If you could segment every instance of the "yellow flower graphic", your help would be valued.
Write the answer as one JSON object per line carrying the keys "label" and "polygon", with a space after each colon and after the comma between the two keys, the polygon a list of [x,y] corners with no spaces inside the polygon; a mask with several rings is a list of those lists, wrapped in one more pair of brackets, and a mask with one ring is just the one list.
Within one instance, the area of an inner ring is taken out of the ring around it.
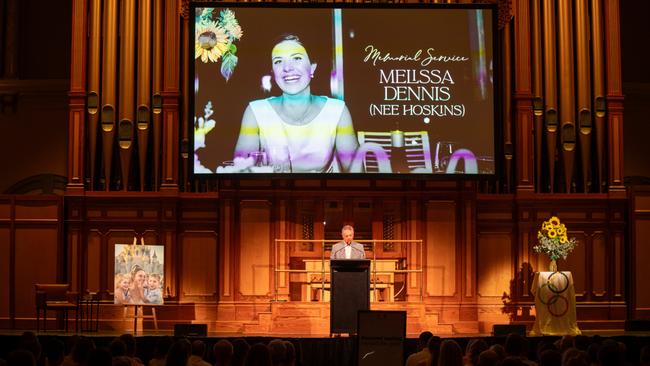
{"label": "yellow flower graphic", "polygon": [[550,229],[547,234],[549,238],[555,238],[557,235],[557,233],[555,229]]}
{"label": "yellow flower graphic", "polygon": [[219,59],[228,48],[228,38],[225,30],[214,22],[205,22],[196,24],[195,41],[195,58],[200,58],[202,62],[207,63],[208,61],[215,62],[219,60]]}

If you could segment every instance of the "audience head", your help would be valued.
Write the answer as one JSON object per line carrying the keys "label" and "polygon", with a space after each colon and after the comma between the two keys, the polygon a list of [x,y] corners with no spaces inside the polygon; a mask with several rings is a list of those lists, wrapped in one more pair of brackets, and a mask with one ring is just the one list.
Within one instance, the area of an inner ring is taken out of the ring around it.
{"label": "audience head", "polygon": [[650,366],[650,345],[646,345],[641,349],[640,354],[640,366]]}
{"label": "audience head", "polygon": [[125,343],[119,337],[114,339],[113,340],[109,345],[109,350],[112,355],[112,357],[119,357],[126,356],[127,351],[127,347]]}
{"label": "audience head", "polygon": [[473,365],[477,365],[479,354],[488,349],[488,344],[482,339],[472,339],[468,344],[466,350],[466,361]]}
{"label": "audience head", "polygon": [[476,366],[497,366],[499,363],[499,356],[493,351],[488,349],[488,350],[483,351],[479,356],[477,361]]}
{"label": "audience head", "polygon": [[505,344],[505,351],[508,356],[525,357],[527,353],[527,340],[519,334],[515,333],[511,333],[506,337]]}
{"label": "audience head", "polygon": [[576,335],[574,339],[574,346],[579,350],[583,351],[587,351],[588,347],[591,343],[589,337],[584,335]]}
{"label": "audience head", "polygon": [[269,342],[268,346],[270,353],[273,366],[281,365],[284,361],[286,359],[286,355],[287,351],[284,342],[280,339],[275,339]]}
{"label": "audience head", "polygon": [[434,335],[429,331],[425,331],[420,333],[418,340],[418,347],[420,350],[425,349],[428,345],[429,339]]}
{"label": "audience head", "polygon": [[100,347],[95,349],[90,352],[88,359],[88,365],[93,366],[112,366],[113,362],[113,358],[111,353],[108,349],[104,347]]}
{"label": "audience head", "polygon": [[24,349],[18,349],[8,354],[8,365],[13,366],[36,366],[36,360],[32,352]]}
{"label": "audience head", "polygon": [[19,348],[31,352],[33,355],[35,360],[38,361],[41,356],[42,348],[37,336],[34,332],[30,331],[25,331],[21,336],[19,342]]}
{"label": "audience head", "polygon": [[191,343],[191,355],[196,356],[203,358],[205,355],[206,346],[204,342],[200,340],[196,340]]}
{"label": "audience head", "polygon": [[158,359],[164,359],[166,356],[170,348],[174,342],[172,337],[168,336],[162,336],[157,339],[156,344],[154,350],[153,358]]}
{"label": "audience head", "polygon": [[286,356],[284,362],[285,366],[292,366],[296,364],[296,350],[292,342],[288,341],[283,342],[286,348]]}
{"label": "audience head", "polygon": [[429,340],[427,345],[427,349],[429,350],[430,355],[431,365],[434,366],[438,365],[438,361],[440,350],[441,342],[441,338],[437,336],[432,336]]}
{"label": "audience head", "polygon": [[114,357],[112,360],[112,366],[132,366],[132,359],[126,356],[120,356],[118,357]]}
{"label": "audience head", "polygon": [[601,366],[614,366],[623,364],[623,360],[622,353],[619,346],[618,342],[608,339],[603,342],[597,355],[598,361]]}
{"label": "audience head", "polygon": [[463,358],[462,351],[459,345],[455,340],[448,339],[441,342],[440,351],[438,358],[438,366],[463,366]]}
{"label": "audience head", "polygon": [[232,358],[233,360],[234,349],[232,344],[227,340],[222,339],[215,343],[213,347],[213,350],[215,358],[215,365],[218,366],[226,365],[230,365]]}
{"label": "audience head", "polygon": [[131,334],[122,334],[119,338],[125,343],[126,347],[126,356],[131,357],[135,357],[136,351],[136,341],[135,337]]}
{"label": "audience head", "polygon": [[186,366],[188,360],[190,355],[191,349],[191,343],[187,339],[183,338],[173,343],[167,355],[166,362],[166,366]]}
{"label": "audience head", "polygon": [[60,339],[56,338],[50,338],[45,345],[45,355],[48,361],[49,366],[57,366],[62,364],[64,359],[65,353],[65,344]]}
{"label": "audience head", "polygon": [[539,366],[562,366],[562,354],[558,351],[554,349],[546,349],[539,354]]}
{"label": "audience head", "polygon": [[262,343],[257,343],[250,347],[245,359],[244,366],[272,366],[271,355],[267,346]]}
{"label": "audience head", "polygon": [[490,347],[490,350],[496,353],[498,357],[499,361],[501,361],[505,359],[506,358],[506,354],[505,349],[501,344],[495,344]]}
{"label": "audience head", "polygon": [[71,353],[71,357],[74,362],[78,364],[86,364],[88,357],[90,353],[95,347],[93,342],[91,339],[84,337],[79,337],[72,349]]}
{"label": "audience head", "polygon": [[238,338],[232,342],[233,346],[233,351],[232,366],[239,366],[243,365],[247,354],[250,348],[250,346],[246,340],[242,338]]}

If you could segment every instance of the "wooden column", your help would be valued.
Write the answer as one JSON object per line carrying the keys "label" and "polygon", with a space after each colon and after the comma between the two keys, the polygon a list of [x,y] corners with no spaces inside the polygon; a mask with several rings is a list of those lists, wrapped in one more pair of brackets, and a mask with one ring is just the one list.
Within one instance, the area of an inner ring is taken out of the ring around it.
{"label": "wooden column", "polygon": [[620,8],[618,0],[609,0],[604,2],[605,34],[606,73],[607,93],[607,116],[609,157],[608,162],[609,179],[608,190],[611,193],[618,192],[624,194],[625,190],[623,179],[624,175],[623,162],[623,103],[621,69],[620,24]]}
{"label": "wooden column", "polygon": [[529,1],[525,0],[519,0],[514,3],[515,8],[514,51],[516,72],[515,77],[515,88],[514,92],[515,104],[516,168],[517,192],[534,191],[534,151],[533,128],[533,114],[531,76],[530,12]]}
{"label": "wooden column", "polygon": [[68,162],[68,182],[67,187],[68,193],[79,192],[84,192],[84,131],[86,91],[85,87],[86,79],[86,68],[85,64],[86,56],[86,36],[87,0],[73,0],[72,7],[72,31],[71,60],[69,113]]}
{"label": "wooden column", "polygon": [[161,189],[178,191],[179,129],[179,101],[180,79],[179,74],[180,24],[179,7],[176,0],[165,1],[164,49],[163,86],[163,95],[162,158],[162,180]]}

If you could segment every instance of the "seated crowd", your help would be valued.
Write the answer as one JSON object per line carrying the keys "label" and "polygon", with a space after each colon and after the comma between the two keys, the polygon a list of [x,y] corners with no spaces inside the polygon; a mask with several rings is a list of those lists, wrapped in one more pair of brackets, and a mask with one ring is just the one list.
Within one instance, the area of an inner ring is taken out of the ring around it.
{"label": "seated crowd", "polygon": [[[185,338],[175,339],[169,336],[159,337],[154,348],[152,357],[146,362],[136,356],[136,338],[129,334],[125,334],[112,340],[107,346],[97,347],[92,339],[80,336],[70,337],[71,344],[67,345],[58,337],[49,337],[43,346],[34,332],[24,332],[15,350],[9,353],[6,360],[0,359],[0,366],[167,366],[298,366],[302,364],[296,361],[300,356],[298,344],[280,339],[273,340],[267,344],[259,343],[250,346],[246,340],[241,338],[231,341],[223,339],[218,341],[209,350],[203,340],[191,341]],[[66,355],[66,348],[70,349]]]}
{"label": "seated crowd", "polygon": [[[107,345],[97,346],[91,338],[80,336],[68,337],[68,344],[56,336],[45,337],[43,345],[33,332],[24,332],[15,348],[6,355],[6,360],[0,359],[0,366],[190,366],[302,366],[300,343],[277,339],[271,341],[267,344],[257,342],[251,346],[245,339],[219,340],[210,348],[201,340],[175,339],[169,336],[157,337],[152,352],[137,353],[136,338],[128,333],[111,340]],[[625,344],[612,339],[582,336],[538,339],[535,347],[529,347],[529,339],[515,333],[503,338],[472,339],[467,342],[464,352],[461,346],[468,339],[442,339],[424,331],[418,339],[418,351],[408,356],[405,366],[622,366],[633,365],[650,366],[650,346],[646,345],[640,349],[639,356],[630,361]],[[146,354],[150,358],[143,361],[137,354]]]}
{"label": "seated crowd", "polygon": [[443,340],[427,331],[421,333],[418,342],[419,351],[409,356],[406,362],[406,366],[620,366],[633,365],[650,366],[650,346],[647,345],[641,349],[639,363],[630,363],[626,361],[626,345],[611,339],[604,339],[598,336],[593,337],[581,336],[566,336],[554,341],[542,340],[538,342],[535,350],[529,350],[529,343],[526,337],[516,334],[511,334],[506,337],[503,344],[497,343],[490,345],[483,339],[473,339],[468,342],[464,352],[458,342],[452,339]]}

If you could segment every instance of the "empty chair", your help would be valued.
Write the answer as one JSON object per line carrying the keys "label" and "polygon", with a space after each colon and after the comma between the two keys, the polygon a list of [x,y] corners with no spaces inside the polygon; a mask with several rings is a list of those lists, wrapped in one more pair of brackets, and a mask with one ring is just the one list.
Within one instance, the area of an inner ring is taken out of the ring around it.
{"label": "empty chair", "polygon": [[43,310],[44,328],[45,332],[47,329],[47,310],[53,310],[62,313],[64,322],[65,330],[68,331],[68,311],[72,310],[75,311],[75,330],[78,330],[79,302],[78,293],[70,291],[70,284],[35,284],[36,297],[35,295],[37,322],[37,331],[40,331],[40,314]]}

